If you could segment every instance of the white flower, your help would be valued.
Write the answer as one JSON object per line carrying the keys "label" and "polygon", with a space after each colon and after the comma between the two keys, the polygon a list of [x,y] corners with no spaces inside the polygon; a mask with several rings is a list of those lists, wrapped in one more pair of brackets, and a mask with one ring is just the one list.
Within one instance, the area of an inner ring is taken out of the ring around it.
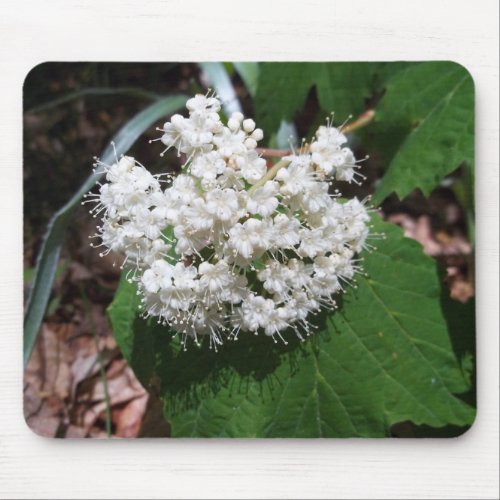
{"label": "white flower", "polygon": [[164,124],[163,133],[161,140],[168,148],[174,147],[180,151],[184,152],[185,146],[182,142],[182,139],[184,131],[188,125],[188,120],[187,120],[179,114],[175,114],[171,117],[171,121]]}
{"label": "white flower", "polygon": [[189,167],[190,174],[196,177],[203,179],[209,178],[214,180],[219,175],[224,173],[226,169],[226,163],[217,151],[210,151],[209,153],[202,155],[198,155],[194,157]]}
{"label": "white flower", "polygon": [[261,327],[265,327],[269,319],[271,313],[274,309],[275,305],[271,299],[266,299],[260,296],[254,295],[249,295],[242,303],[241,307],[243,319],[243,325],[245,329],[255,332]]}
{"label": "white flower", "polygon": [[232,169],[234,168],[227,167],[223,174],[216,179],[216,183],[222,188],[231,188],[239,191],[245,188],[245,182],[242,176],[241,171]]}
{"label": "white flower", "polygon": [[277,174],[276,179],[281,182],[280,191],[284,196],[293,196],[306,191],[314,186],[316,182],[315,173],[310,167],[308,162],[309,158],[304,162],[304,157],[288,157],[293,161],[285,168],[280,169]]}
{"label": "white flower", "polygon": [[252,214],[259,214],[264,217],[267,217],[275,211],[279,203],[277,196],[278,192],[278,183],[271,181],[267,181],[263,186],[258,188],[248,197],[247,206],[247,210]]}
{"label": "white flower", "polygon": [[194,279],[197,275],[197,271],[195,267],[186,265],[182,262],[178,262],[174,267],[173,272],[173,278],[176,288],[181,289],[191,289],[195,287]]}
{"label": "white flower", "polygon": [[202,230],[208,230],[213,226],[214,220],[213,214],[207,211],[206,203],[204,199],[200,197],[193,200],[183,211],[184,220],[187,227],[195,231]]}
{"label": "white flower", "polygon": [[231,164],[241,155],[246,154],[246,146],[244,145],[245,133],[239,129],[233,132],[228,129],[224,129],[221,133],[213,138],[213,143],[217,149],[218,153]]}
{"label": "white flower", "polygon": [[206,198],[206,211],[213,216],[213,217],[222,221],[228,221],[232,219],[238,211],[239,207],[238,199],[236,193],[233,189],[225,188],[227,189],[215,189],[207,193]]}
{"label": "white flower", "polygon": [[258,279],[263,282],[264,289],[273,294],[275,293],[280,295],[287,291],[289,287],[287,283],[287,280],[290,274],[289,268],[284,264],[277,261],[271,260],[266,265],[264,269],[260,270],[257,274]]}
{"label": "white flower", "polygon": [[252,150],[245,156],[239,156],[236,163],[240,170],[243,178],[249,182],[250,184],[254,184],[260,180],[265,174],[267,170],[266,161],[262,158],[254,151]]}
{"label": "white flower", "polygon": [[289,270],[288,277],[289,282],[294,284],[296,289],[306,288],[310,285],[311,281],[312,267],[310,264],[306,264],[302,261],[295,258],[289,259],[288,266]]}
{"label": "white flower", "polygon": [[253,253],[253,245],[250,238],[250,232],[248,226],[244,226],[242,223],[238,223],[229,230],[229,239],[228,243],[230,247],[234,249],[236,255],[240,254],[243,258],[248,259],[252,257]]}
{"label": "white flower", "polygon": [[315,276],[322,278],[326,277],[335,276],[337,271],[335,262],[331,255],[329,256],[319,256],[315,258],[313,266],[315,274]]}
{"label": "white flower", "polygon": [[196,253],[207,245],[210,240],[210,233],[208,229],[196,231],[190,230],[186,225],[180,224],[174,227],[174,235],[177,241],[176,247],[175,247],[177,255],[191,255]]}
{"label": "white flower", "polygon": [[328,184],[321,182],[316,182],[310,186],[306,192],[295,198],[295,203],[308,215],[317,213],[328,208],[331,203],[330,196],[328,193]]}
{"label": "white flower", "polygon": [[273,220],[274,225],[273,236],[275,245],[279,248],[288,249],[300,243],[299,228],[300,230],[300,223],[296,218],[288,216],[284,214],[277,214]]}
{"label": "white flower", "polygon": [[147,292],[152,293],[156,293],[162,288],[167,288],[171,286],[174,267],[166,262],[165,260],[156,260],[151,265],[142,275],[141,280]]}
{"label": "white flower", "polygon": [[333,275],[334,276],[315,277],[311,282],[310,289],[313,294],[317,297],[328,297],[338,292],[341,289],[337,276]]}
{"label": "white flower", "polygon": [[320,140],[324,140],[328,142],[331,146],[335,147],[339,147],[343,144],[347,142],[346,136],[338,129],[334,127],[330,126],[320,126],[314,135]]}
{"label": "white flower", "polygon": [[220,261],[214,265],[207,262],[202,262],[198,269],[200,276],[200,286],[208,289],[209,292],[218,294],[223,293],[226,287],[230,286],[233,280],[228,264],[224,261]]}
{"label": "white flower", "polygon": [[134,189],[142,191],[153,190],[158,190],[160,187],[158,180],[149,172],[141,166],[136,166],[131,169],[130,175],[131,179],[134,184]]}
{"label": "white flower", "polygon": [[231,304],[238,304],[247,297],[251,293],[247,287],[248,283],[247,278],[243,275],[237,275],[232,277],[233,278],[229,286],[223,290],[223,291],[220,295],[221,299],[230,303]]}
{"label": "white flower", "polygon": [[184,205],[188,204],[193,200],[200,194],[192,177],[182,174],[180,174],[175,178],[169,191],[171,194],[171,198],[179,203],[179,205]]}
{"label": "white flower", "polygon": [[197,113],[201,115],[205,115],[215,121],[219,120],[218,112],[219,112],[221,108],[220,103],[217,98],[213,97],[209,97],[201,94],[197,94],[186,102],[186,107],[191,113]]}
{"label": "white flower", "polygon": [[306,257],[314,258],[319,254],[327,251],[327,242],[325,242],[323,235],[323,231],[320,229],[301,229],[299,233],[301,238],[301,242],[299,246],[298,251],[299,255]]}
{"label": "white flower", "polygon": [[285,330],[293,331],[301,341],[314,330],[308,319],[321,308],[335,309],[334,295],[341,292],[343,283],[352,280],[359,267],[356,263],[356,253],[362,250],[369,233],[369,214],[364,204],[356,199],[341,203],[329,190],[329,183],[336,181],[356,182],[363,177],[342,132],[330,125],[319,128],[309,149],[283,158],[288,164],[279,169],[273,179],[267,179],[267,161],[258,154],[256,147],[263,134],[252,119],[245,119],[241,113],[233,113],[225,126],[220,119],[220,101],[211,95],[197,95],[187,102],[189,117],[175,115],[164,125],[160,139],[168,149],[175,148],[185,161],[180,175],[165,174],[168,182],[150,172],[131,157],[125,156],[109,166],[98,162],[106,174],[106,181],[96,194],[88,194],[86,202],[96,202],[92,215],[102,217],[102,223],[94,237],[99,238],[102,256],[112,251],[124,253],[128,279],[137,283],[144,314],[155,318],[179,333],[184,346],[189,336],[199,343],[199,337],[206,335],[215,349],[228,337],[237,339],[240,332],[263,332],[275,340],[282,339]]}
{"label": "white flower", "polygon": [[135,222],[137,228],[141,228],[141,232],[149,239],[154,240],[160,238],[162,230],[165,226],[164,219],[158,217],[155,212],[143,207],[142,209],[136,213]]}
{"label": "white flower", "polygon": [[306,292],[298,290],[295,290],[292,295],[292,296],[288,302],[288,307],[293,310],[295,314],[295,318],[298,320],[305,320],[311,313],[320,309],[319,303],[315,300],[310,298]]}
{"label": "white flower", "polygon": [[167,258],[169,257],[169,252],[173,245],[167,244],[163,239],[159,238],[154,240],[153,240],[141,257],[141,259],[146,266],[151,266],[154,261]]}
{"label": "white flower", "polygon": [[266,220],[261,220],[250,218],[244,224],[245,229],[249,235],[250,240],[255,250],[256,249],[263,250],[267,250],[271,243],[272,239],[272,227],[270,223]]}
{"label": "white flower", "polygon": [[[261,325],[264,329],[266,335],[274,337],[276,335],[283,339],[280,332],[284,330],[289,326],[288,322],[291,311],[286,308],[282,307],[272,309],[267,316],[265,325]],[[283,342],[287,343],[286,341]]]}
{"label": "white flower", "polygon": [[107,169],[106,176],[106,180],[110,182],[117,182],[125,175],[130,172],[135,165],[135,161],[133,157],[123,156],[120,160]]}

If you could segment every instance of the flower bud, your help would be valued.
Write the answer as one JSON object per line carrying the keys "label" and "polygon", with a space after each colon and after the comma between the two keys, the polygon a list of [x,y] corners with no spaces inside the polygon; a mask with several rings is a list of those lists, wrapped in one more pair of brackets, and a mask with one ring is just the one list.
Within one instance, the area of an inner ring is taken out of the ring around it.
{"label": "flower bud", "polygon": [[263,139],[264,135],[262,129],[258,128],[257,128],[252,132],[251,136],[255,141],[259,141]]}
{"label": "flower bud", "polygon": [[230,118],[228,121],[227,125],[229,129],[233,132],[234,132],[240,129],[240,124],[242,123],[234,118]]}
{"label": "flower bud", "polygon": [[256,124],[255,124],[254,120],[250,119],[245,119],[243,122],[243,128],[245,132],[250,133],[255,129]]}

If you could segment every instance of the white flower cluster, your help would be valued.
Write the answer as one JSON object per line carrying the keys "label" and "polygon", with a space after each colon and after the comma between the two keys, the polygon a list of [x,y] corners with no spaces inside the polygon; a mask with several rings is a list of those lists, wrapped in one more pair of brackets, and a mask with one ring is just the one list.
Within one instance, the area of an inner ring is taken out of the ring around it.
{"label": "white flower cluster", "polygon": [[355,181],[358,166],[343,134],[329,124],[319,128],[315,140],[298,154],[287,156],[269,170],[255,148],[264,135],[251,119],[245,119],[241,113],[233,113],[225,126],[220,119],[220,102],[214,97],[198,95],[186,102],[190,117],[175,115],[164,126],[161,140],[167,149],[174,148],[187,158],[181,174],[167,179],[169,185],[163,190],[159,176],[153,176],[132,157],[124,157],[106,169],[106,181],[91,201],[98,201],[93,214],[104,213],[98,235],[107,251],[123,252],[142,296],[144,315],[156,317],[182,335],[184,346],[188,337],[198,342],[200,336],[210,335],[211,345],[217,347],[226,339],[236,339],[240,331],[266,334],[276,341],[286,329],[292,329],[301,340],[313,330],[308,318],[323,307],[335,308],[334,295],[342,290],[342,283],[352,279],[357,269],[355,255],[364,247],[368,232],[369,216],[363,203],[355,198],[346,202],[338,202],[338,194],[329,193],[329,186],[333,180]]}

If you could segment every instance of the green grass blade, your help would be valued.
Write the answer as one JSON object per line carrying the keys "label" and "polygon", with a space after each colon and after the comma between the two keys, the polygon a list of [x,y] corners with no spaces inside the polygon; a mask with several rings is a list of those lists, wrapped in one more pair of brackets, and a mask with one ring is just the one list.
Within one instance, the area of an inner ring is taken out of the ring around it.
{"label": "green grass blade", "polygon": [[26,113],[39,113],[81,98],[88,96],[99,96],[120,95],[124,95],[141,99],[150,100],[156,100],[162,97],[158,94],[138,88],[131,88],[125,87],[121,88],[89,87],[66,94],[49,101],[33,107],[26,110]]}
{"label": "green grass blade", "polygon": [[[89,176],[70,200],[51,218],[37,261],[35,273],[27,304],[24,325],[24,334],[23,357],[25,367],[29,360],[48,302],[66,229],[72,218],[73,211],[80,201],[83,195],[91,189],[99,178],[98,173]],[[185,104],[187,97],[180,94],[159,99],[139,113],[122,127],[113,139],[118,155],[125,154],[143,132],[155,122],[161,118],[177,110]],[[102,154],[101,159],[104,163],[113,163],[115,154],[111,143]]]}

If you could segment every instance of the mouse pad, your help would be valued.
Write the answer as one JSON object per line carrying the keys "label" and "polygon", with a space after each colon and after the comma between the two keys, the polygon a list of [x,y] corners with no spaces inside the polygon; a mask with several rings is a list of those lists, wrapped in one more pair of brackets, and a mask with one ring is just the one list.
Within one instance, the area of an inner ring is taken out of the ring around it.
{"label": "mouse pad", "polygon": [[360,62],[44,63],[33,68],[24,81],[24,385],[24,417],[29,428],[40,436],[62,438],[212,437],[217,438],[377,438],[457,437],[467,431],[475,420],[474,191],[474,83],[467,69],[450,61]]}

